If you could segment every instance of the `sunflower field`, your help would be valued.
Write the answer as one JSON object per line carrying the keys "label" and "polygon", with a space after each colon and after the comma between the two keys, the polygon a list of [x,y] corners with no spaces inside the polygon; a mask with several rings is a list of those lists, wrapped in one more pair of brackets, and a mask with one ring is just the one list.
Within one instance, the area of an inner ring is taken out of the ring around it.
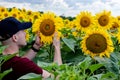
{"label": "sunflower field", "polygon": [[[33,23],[32,28],[25,31],[27,35],[26,34],[26,39],[28,43],[28,45],[22,48],[20,51],[19,55],[22,56],[31,46],[31,42],[36,39],[35,38],[36,35],[39,31],[41,39],[41,40],[44,44],[44,45],[39,51],[37,55],[34,59],[33,61],[38,65],[49,72],[53,74],[53,76],[48,78],[47,80],[58,80],[58,76],[59,76],[59,80],[120,80],[120,16],[112,16],[112,12],[110,11],[104,10],[94,15],[91,12],[87,11],[81,11],[74,17],[57,16],[55,13],[50,11],[48,12],[33,12],[32,10],[20,9],[14,7],[12,8],[8,8],[0,7],[0,20],[11,16],[16,18],[17,19],[22,22],[30,21]],[[55,63],[53,63],[54,52],[53,43],[52,45],[53,37],[55,32],[56,32],[58,33],[58,37],[60,37],[61,53],[63,64],[59,65]],[[0,43],[0,68],[4,62],[8,60],[15,55],[3,56],[2,53],[6,46],[2,46]],[[28,80],[40,80],[42,76],[35,74],[31,73],[21,77],[19,80],[27,79]],[[8,70],[4,72],[0,72],[0,76],[1,78],[5,75],[11,71],[12,70]]]}

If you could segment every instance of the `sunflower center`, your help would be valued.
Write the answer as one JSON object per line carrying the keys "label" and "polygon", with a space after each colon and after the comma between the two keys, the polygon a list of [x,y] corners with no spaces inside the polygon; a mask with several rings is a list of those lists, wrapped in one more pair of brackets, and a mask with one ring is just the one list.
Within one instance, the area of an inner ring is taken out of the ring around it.
{"label": "sunflower center", "polygon": [[13,14],[12,16],[16,18],[17,16],[17,14]]}
{"label": "sunflower center", "polygon": [[101,26],[106,26],[107,25],[109,21],[109,17],[106,15],[102,15],[98,20],[98,21]]}
{"label": "sunflower center", "polygon": [[51,36],[55,31],[55,26],[53,21],[49,19],[46,19],[42,21],[40,27],[40,31],[43,35],[47,36]]}
{"label": "sunflower center", "polygon": [[34,19],[38,19],[38,16],[36,15],[34,15]]}
{"label": "sunflower center", "polygon": [[45,29],[47,30],[51,29],[50,28],[49,24],[46,24]]}
{"label": "sunflower center", "polygon": [[29,10],[28,15],[31,15],[33,13],[30,11]]}
{"label": "sunflower center", "polygon": [[104,52],[107,48],[107,45],[105,37],[103,35],[96,33],[98,34],[93,34],[89,36],[86,40],[86,46],[88,50],[95,54]]}
{"label": "sunflower center", "polygon": [[7,17],[8,15],[9,14],[5,13],[4,16]]}
{"label": "sunflower center", "polygon": [[119,27],[118,23],[114,22],[112,26],[112,28],[118,28]]}
{"label": "sunflower center", "polygon": [[90,24],[90,19],[87,17],[85,16],[81,18],[80,25],[83,27],[88,27]]}
{"label": "sunflower center", "polygon": [[20,18],[18,19],[23,20],[23,17],[21,16],[18,17]]}
{"label": "sunflower center", "polygon": [[120,17],[117,19],[120,20]]}
{"label": "sunflower center", "polygon": [[1,12],[4,12],[5,10],[6,9],[1,9]]}

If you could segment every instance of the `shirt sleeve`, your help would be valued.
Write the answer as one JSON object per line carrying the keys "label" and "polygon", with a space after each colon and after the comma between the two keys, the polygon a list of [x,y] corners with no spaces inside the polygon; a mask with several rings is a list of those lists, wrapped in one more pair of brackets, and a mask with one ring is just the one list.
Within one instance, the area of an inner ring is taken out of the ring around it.
{"label": "shirt sleeve", "polygon": [[43,72],[42,68],[41,68],[38,66],[32,61],[26,58],[17,57],[17,56],[13,58],[8,61],[4,64],[5,69],[10,66],[12,68],[12,72],[11,72],[4,76],[2,80],[16,80],[20,77],[28,73],[31,73],[42,74]]}
{"label": "shirt sleeve", "polygon": [[22,58],[18,57],[18,59],[14,60],[13,64],[12,65],[13,70],[16,74],[17,73],[23,74],[30,73],[42,74],[43,72],[42,68],[41,68],[38,66],[32,61],[26,58]]}

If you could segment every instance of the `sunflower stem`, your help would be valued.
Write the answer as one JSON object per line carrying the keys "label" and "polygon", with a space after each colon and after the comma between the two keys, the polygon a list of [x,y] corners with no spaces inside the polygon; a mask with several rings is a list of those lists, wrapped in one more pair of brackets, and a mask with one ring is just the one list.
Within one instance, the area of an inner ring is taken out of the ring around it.
{"label": "sunflower stem", "polygon": [[50,44],[50,49],[49,58],[52,62],[53,54],[53,46],[54,45]]}

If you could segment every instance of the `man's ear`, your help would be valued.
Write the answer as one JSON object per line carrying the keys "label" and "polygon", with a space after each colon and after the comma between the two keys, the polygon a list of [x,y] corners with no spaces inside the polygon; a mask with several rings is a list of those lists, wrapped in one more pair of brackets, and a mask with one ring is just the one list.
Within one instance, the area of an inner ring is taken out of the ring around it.
{"label": "man's ear", "polygon": [[19,41],[18,40],[18,36],[16,34],[12,36],[12,40],[15,42]]}

